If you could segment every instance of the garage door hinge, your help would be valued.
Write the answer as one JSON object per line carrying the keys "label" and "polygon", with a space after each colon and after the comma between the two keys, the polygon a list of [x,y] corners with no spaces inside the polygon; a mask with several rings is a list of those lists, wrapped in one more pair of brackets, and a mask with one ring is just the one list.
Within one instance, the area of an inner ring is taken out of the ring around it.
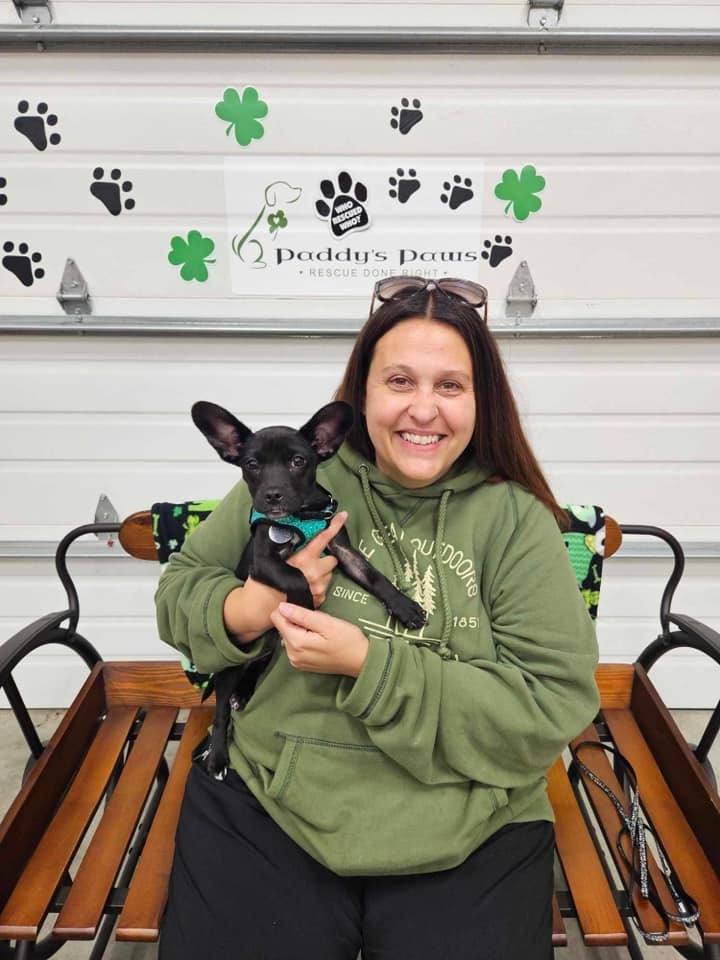
{"label": "garage door hinge", "polygon": [[25,23],[38,25],[52,23],[52,14],[48,0],[13,0],[16,10],[21,21]]}
{"label": "garage door hinge", "polygon": [[520,319],[531,317],[537,304],[537,295],[527,261],[521,261],[511,281],[506,298],[506,317]]}
{"label": "garage door hinge", "polygon": [[75,261],[68,257],[61,280],[60,288],[57,294],[57,299],[67,315],[85,315],[93,313],[87,284]]}
{"label": "garage door hinge", "polygon": [[558,25],[565,0],[528,0],[528,16],[527,21],[529,26],[534,28],[547,29]]}

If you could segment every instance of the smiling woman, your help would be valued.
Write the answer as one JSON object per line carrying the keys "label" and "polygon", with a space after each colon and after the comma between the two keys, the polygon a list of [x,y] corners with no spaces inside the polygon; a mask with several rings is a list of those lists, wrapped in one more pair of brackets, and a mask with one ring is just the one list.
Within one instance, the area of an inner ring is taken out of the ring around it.
{"label": "smiling woman", "polygon": [[[484,320],[486,290],[469,281],[399,277],[381,280],[374,293],[380,301],[358,337],[336,397],[352,406],[354,425],[336,456],[320,465],[317,479],[346,512],[345,531],[363,555],[426,613],[425,625],[404,628],[369,591],[354,589],[331,560],[300,550],[289,560],[318,586],[320,610],[297,606],[250,576],[243,584],[233,573],[248,536],[249,497],[243,483],[233,490],[169,562],[157,594],[159,633],[205,672],[252,662],[262,655],[271,625],[283,639],[244,710],[234,712],[227,739],[231,770],[224,782],[214,781],[200,764],[191,770],[182,809],[160,953],[162,960],[220,956],[343,959],[393,957],[397,960],[494,960],[498,957],[551,960],[553,833],[545,774],[556,758],[597,712],[596,640],[557,525],[563,518],[524,435],[495,341]],[[243,633],[230,612],[247,603],[262,621],[258,631]],[[523,924],[517,924],[517,903],[523,903]]]}
{"label": "smiling woman", "polygon": [[472,361],[469,350],[460,334],[447,325],[420,317],[400,322],[380,339],[375,349],[368,376],[364,411],[367,430],[375,451],[376,467],[401,485],[409,488],[426,486],[442,477],[463,453],[472,439],[476,419]]}

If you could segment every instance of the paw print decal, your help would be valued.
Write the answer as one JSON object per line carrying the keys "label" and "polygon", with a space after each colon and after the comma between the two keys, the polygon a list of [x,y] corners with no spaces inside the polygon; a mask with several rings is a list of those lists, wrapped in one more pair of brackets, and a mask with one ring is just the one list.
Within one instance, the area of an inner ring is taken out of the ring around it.
{"label": "paw print decal", "polygon": [[16,253],[14,243],[9,241],[4,243],[3,250],[6,254],[2,259],[2,266],[16,277],[26,287],[32,286],[35,280],[44,277],[45,272],[43,268],[35,265],[40,263],[42,256],[37,250],[30,255],[28,244],[23,242],[18,245]]}
{"label": "paw print decal", "polygon": [[317,214],[320,218],[329,222],[332,234],[336,237],[341,237],[355,230],[362,230],[369,226],[369,218],[365,205],[367,198],[367,189],[361,181],[354,182],[348,171],[343,171],[338,174],[336,183],[329,179],[320,181],[320,190],[324,199],[316,200],[315,207]]}
{"label": "paw print decal", "polygon": [[180,236],[171,237],[171,249],[168,255],[168,261],[175,266],[181,266],[180,275],[183,280],[188,282],[194,280],[201,282],[207,281],[209,275],[207,265],[216,263],[215,259],[208,259],[215,248],[215,243],[211,238],[205,237],[197,230],[191,230],[188,234],[186,239]]}
{"label": "paw print decal", "polygon": [[104,168],[96,167],[93,172],[94,181],[90,186],[90,193],[103,203],[108,212],[115,216],[119,215],[123,209],[132,210],[136,203],[131,197],[123,198],[123,194],[129,193],[133,187],[132,182],[127,180],[120,182],[122,175],[121,170],[117,168],[112,169],[108,178],[105,174]]}
{"label": "paw print decal", "polygon": [[410,168],[406,171],[402,168],[397,168],[397,176],[391,176],[388,181],[390,188],[388,192],[390,197],[398,200],[399,203],[406,203],[411,196],[420,188],[421,184],[417,178],[416,169]]}
{"label": "paw print decal", "polygon": [[405,135],[423,119],[423,113],[421,109],[421,102],[418,98],[413,99],[411,104],[408,98],[402,98],[399,106],[393,106],[391,109],[391,115],[390,126]]}
{"label": "paw print decal", "polygon": [[7,181],[5,177],[0,177],[0,207],[6,205],[8,200],[7,195],[3,192],[7,185]]}
{"label": "paw print decal", "polygon": [[484,248],[481,255],[484,260],[489,261],[489,266],[492,268],[496,267],[505,260],[512,254],[512,236],[495,235],[494,242],[490,240],[484,241]]}
{"label": "paw print decal", "polygon": [[443,189],[445,192],[440,196],[441,202],[446,203],[451,210],[455,210],[474,197],[474,192],[472,189],[472,180],[467,177],[463,179],[460,175],[456,174],[453,178],[451,183],[449,180],[443,183]]}
{"label": "paw print decal", "polygon": [[49,144],[54,146],[60,144],[61,138],[59,132],[52,132],[48,138],[47,127],[54,127],[58,121],[58,117],[53,113],[48,113],[48,105],[44,102],[39,102],[36,107],[36,114],[29,114],[30,106],[28,100],[22,100],[17,104],[18,114],[14,122],[15,129],[27,138],[38,151],[44,151]]}
{"label": "paw print decal", "polygon": [[241,96],[235,88],[228,88],[224,91],[223,100],[215,105],[215,114],[230,125],[225,129],[228,136],[234,129],[235,139],[242,146],[248,146],[252,141],[261,139],[264,135],[264,128],[260,120],[268,114],[268,107],[266,103],[259,99],[258,91],[253,87],[245,87]]}

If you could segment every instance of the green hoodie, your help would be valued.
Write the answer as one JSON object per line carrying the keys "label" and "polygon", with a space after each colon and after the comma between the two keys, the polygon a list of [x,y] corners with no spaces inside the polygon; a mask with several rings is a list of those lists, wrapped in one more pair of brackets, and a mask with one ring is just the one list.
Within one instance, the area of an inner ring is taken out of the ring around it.
{"label": "green hoodie", "polygon": [[[322,610],[357,624],[370,640],[367,659],[358,678],[295,671],[279,646],[245,711],[233,713],[230,747],[231,764],[275,821],[305,850],[336,873],[347,875],[403,874],[436,871],[455,866],[506,823],[553,818],[546,792],[545,772],[571,739],[591,721],[600,703],[593,676],[598,652],[594,629],[579,593],[554,516],[529,493],[511,482],[487,482],[488,470],[458,466],[432,486],[414,490],[400,487],[346,446],[319,470],[319,480],[349,513],[346,526],[352,541],[372,563],[424,606],[429,615],[426,627],[410,632],[392,620],[377,600],[336,570]],[[250,497],[241,481],[169,562],[156,592],[160,637],[193,661],[199,670],[211,672],[255,658],[266,646],[265,636],[240,648],[230,640],[223,624],[223,603],[228,592],[240,584],[233,573],[249,534]]]}

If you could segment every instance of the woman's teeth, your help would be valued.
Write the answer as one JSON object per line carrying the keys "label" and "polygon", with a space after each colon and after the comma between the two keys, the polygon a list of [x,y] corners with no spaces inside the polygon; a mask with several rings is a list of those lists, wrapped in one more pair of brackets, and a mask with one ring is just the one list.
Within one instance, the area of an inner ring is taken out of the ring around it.
{"label": "woman's teeth", "polygon": [[439,442],[441,438],[440,435],[420,435],[402,432],[400,435],[405,441],[421,445],[430,445]]}

